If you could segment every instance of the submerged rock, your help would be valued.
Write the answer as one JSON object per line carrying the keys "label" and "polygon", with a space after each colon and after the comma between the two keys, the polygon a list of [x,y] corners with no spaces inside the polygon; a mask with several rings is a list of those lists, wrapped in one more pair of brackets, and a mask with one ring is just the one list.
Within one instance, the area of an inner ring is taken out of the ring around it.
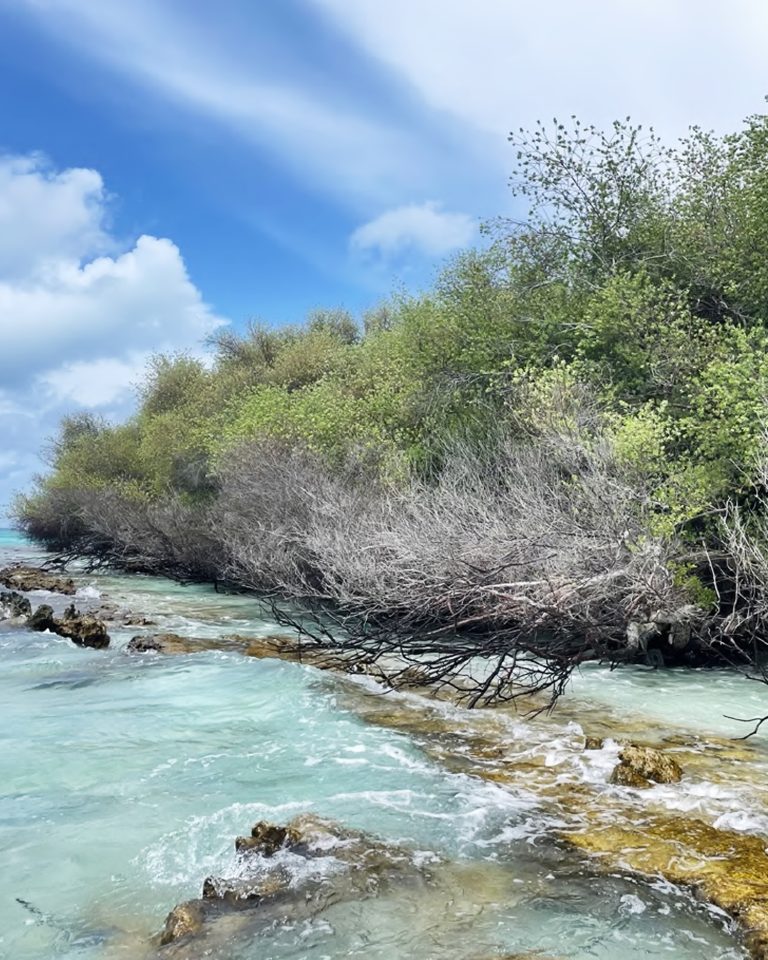
{"label": "submerged rock", "polygon": [[671,757],[659,750],[628,743],[619,753],[619,763],[614,769],[610,778],[611,784],[641,788],[649,788],[652,782],[661,783],[679,782],[682,776],[682,771],[678,763]]}
{"label": "submerged rock", "polygon": [[342,660],[331,651],[318,645],[300,643],[295,637],[275,636],[265,636],[267,637],[248,638],[244,651],[246,656],[257,658],[273,658],[297,662],[302,662],[323,669],[340,668]]}
{"label": "submerged rock", "polygon": [[121,615],[121,621],[126,626],[151,626],[155,625],[155,621],[143,615],[127,612]]}
{"label": "submerged rock", "polygon": [[184,937],[195,935],[202,930],[204,922],[204,915],[203,904],[198,900],[191,900],[178,905],[168,914],[159,941],[162,946],[169,944]]}
{"label": "submerged rock", "polygon": [[691,888],[697,896],[722,909],[742,926],[747,946],[755,960],[768,960],[768,855],[765,838],[719,829],[700,820],[670,815],[648,817],[642,824],[603,825],[598,823],[583,831],[563,833],[563,837],[571,844],[588,853],[598,855],[603,868],[628,869],[648,877],[662,876],[673,883]]}
{"label": "submerged rock", "polygon": [[166,655],[179,655],[196,653],[214,650],[240,650],[243,645],[242,639],[237,637],[205,638],[186,637],[170,632],[137,635],[130,639],[125,649],[129,653],[154,653]]}
{"label": "submerged rock", "polygon": [[27,626],[34,631],[41,632],[46,630],[70,640],[78,646],[103,649],[109,646],[110,638],[104,622],[91,614],[83,614],[77,611],[73,605],[66,610],[62,618],[57,618],[49,605],[43,603],[27,618]]}
{"label": "submerged rock", "polygon": [[293,919],[315,916],[330,904],[374,895],[390,882],[429,877],[424,867],[416,867],[411,853],[361,832],[345,828],[329,820],[306,814],[280,825],[262,821],[254,825],[249,838],[237,838],[236,848],[240,855],[240,870],[235,877],[208,877],[204,882],[200,899],[179,904],[167,917],[159,942],[163,946],[199,934],[228,914],[246,912],[268,924],[275,918],[269,911],[272,904],[284,917],[287,907]]}
{"label": "submerged rock", "polygon": [[7,619],[13,619],[27,617],[31,614],[32,608],[29,599],[14,591],[4,591],[0,593],[0,620]]}
{"label": "submerged rock", "polygon": [[27,592],[35,590],[42,590],[69,595],[74,595],[76,591],[76,585],[72,579],[58,576],[40,568],[22,565],[17,565],[0,570],[0,584],[12,590]]}
{"label": "submerged rock", "polygon": [[301,834],[292,825],[282,826],[273,824],[266,821],[261,821],[253,826],[250,837],[238,837],[235,841],[235,848],[239,853],[249,852],[258,853],[264,856],[271,856],[281,849],[287,847],[296,847],[301,841]]}

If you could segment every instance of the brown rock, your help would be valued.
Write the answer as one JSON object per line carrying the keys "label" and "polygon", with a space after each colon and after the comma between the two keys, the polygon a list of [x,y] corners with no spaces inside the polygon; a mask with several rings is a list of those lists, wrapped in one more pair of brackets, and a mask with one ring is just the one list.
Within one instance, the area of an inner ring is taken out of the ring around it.
{"label": "brown rock", "polygon": [[56,618],[50,605],[43,604],[39,606],[27,620],[27,625],[31,630],[39,632],[47,630],[70,640],[79,646],[103,649],[109,646],[110,640],[104,622],[90,614],[81,614],[75,610],[73,606],[67,609],[62,618]]}
{"label": "brown rock", "polygon": [[54,632],[55,622],[54,613],[52,607],[46,604],[42,604],[36,608],[34,612],[30,614],[27,620],[27,625],[32,631],[41,632],[47,630]]}
{"label": "brown rock", "polygon": [[0,570],[0,584],[10,589],[22,591],[43,590],[69,595],[74,595],[76,591],[76,585],[72,579],[56,576],[43,569],[30,566],[17,565]]}
{"label": "brown rock", "polygon": [[203,904],[198,900],[192,900],[177,905],[167,916],[160,939],[160,945],[166,945],[184,937],[198,934],[202,929],[204,921]]}
{"label": "brown rock", "polygon": [[627,763],[619,763],[614,769],[611,774],[609,782],[612,784],[642,789],[650,788],[652,784],[650,780],[640,774],[637,770]]}
{"label": "brown rock", "polygon": [[610,783],[643,788],[651,786],[651,781],[659,783],[671,783],[680,781],[682,774],[680,766],[673,758],[659,750],[628,743],[619,753],[620,762],[611,774]]}
{"label": "brown rock", "polygon": [[234,905],[247,904],[251,907],[263,901],[273,899],[291,890],[291,876],[288,870],[279,867],[271,870],[266,876],[255,878],[227,878],[209,877],[204,881],[202,893],[203,899],[219,901]]}
{"label": "brown rock", "polygon": [[604,746],[604,741],[602,738],[590,736],[586,736],[584,748],[586,750],[601,750]]}
{"label": "brown rock", "polygon": [[14,591],[0,592],[0,620],[10,618],[27,617],[31,615],[32,609],[29,599]]}
{"label": "brown rock", "polygon": [[154,626],[156,622],[150,619],[145,616],[136,614],[127,613],[122,616],[122,623],[127,626]]}
{"label": "brown rock", "polygon": [[61,620],[56,620],[53,632],[70,640],[79,646],[100,649],[108,648],[110,642],[110,638],[103,621],[90,614],[80,614],[75,612]]}
{"label": "brown rock", "polygon": [[273,824],[266,821],[260,821],[253,826],[250,837],[236,837],[235,846],[236,850],[243,853],[248,852],[258,853],[264,856],[271,856],[280,849],[297,845],[301,842],[301,834],[290,825],[284,826]]}

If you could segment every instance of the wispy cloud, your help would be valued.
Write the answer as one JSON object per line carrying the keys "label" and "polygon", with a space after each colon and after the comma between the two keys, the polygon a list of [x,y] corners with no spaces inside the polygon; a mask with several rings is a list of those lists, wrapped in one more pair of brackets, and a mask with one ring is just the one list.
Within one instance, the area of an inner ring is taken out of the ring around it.
{"label": "wispy cloud", "polygon": [[116,2],[109,0],[21,0],[43,27],[114,70],[144,86],[153,96],[164,98],[226,127],[245,140],[279,156],[301,180],[335,196],[345,207],[397,201],[404,191],[427,178],[436,161],[430,143],[405,125],[371,111],[370,106],[359,102],[346,83],[334,83],[331,75],[321,91],[300,69],[281,73],[271,64],[263,64],[258,51],[258,22],[254,19],[254,48],[219,50],[206,34],[206,17],[191,17],[168,2]]}
{"label": "wispy cloud", "polygon": [[403,205],[387,211],[356,229],[352,234],[350,243],[353,250],[391,257],[410,250],[431,257],[440,257],[458,248],[469,245],[477,236],[477,224],[474,218],[463,213],[444,211],[436,201],[427,203]]}
{"label": "wispy cloud", "polygon": [[765,51],[768,40],[768,5],[750,0],[733,0],[727,4],[714,0],[583,0],[541,0],[537,3],[513,3],[508,0],[476,0],[472,4],[442,0],[353,0],[308,0],[329,17],[357,43],[433,109],[457,117],[469,130],[484,131],[499,139],[511,129],[536,119],[577,112],[589,121],[606,122],[629,113],[673,135],[684,131],[691,122],[727,130],[745,115],[761,108],[765,85]]}

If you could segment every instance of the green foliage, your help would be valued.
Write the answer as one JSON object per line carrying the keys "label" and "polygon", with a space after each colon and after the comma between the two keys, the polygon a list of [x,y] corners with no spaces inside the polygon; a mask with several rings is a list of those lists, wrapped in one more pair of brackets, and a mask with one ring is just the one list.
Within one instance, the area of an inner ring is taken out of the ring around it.
{"label": "green foliage", "polygon": [[52,472],[43,489],[120,485],[150,500],[171,491],[196,499],[216,495],[216,467],[233,445],[267,436],[307,447],[334,464],[358,455],[374,460],[393,483],[413,470],[433,477],[445,439],[458,436],[482,444],[499,426],[528,437],[554,429],[583,438],[609,435],[618,460],[652,482],[654,533],[698,529],[729,497],[750,498],[750,472],[763,443],[768,387],[768,118],[750,117],[741,131],[722,138],[694,128],[676,147],[666,149],[652,132],[622,121],[605,132],[578,123],[542,125],[511,137],[518,153],[513,187],[530,208],[525,223],[500,220],[488,226],[486,247],[456,256],[425,295],[396,297],[366,312],[359,322],[343,309],[315,310],[303,325],[274,328],[253,322],[241,336],[225,329],[214,336],[212,365],[187,356],[156,357],[147,369],[136,417],[119,427],[83,415],[67,419],[52,449]]}

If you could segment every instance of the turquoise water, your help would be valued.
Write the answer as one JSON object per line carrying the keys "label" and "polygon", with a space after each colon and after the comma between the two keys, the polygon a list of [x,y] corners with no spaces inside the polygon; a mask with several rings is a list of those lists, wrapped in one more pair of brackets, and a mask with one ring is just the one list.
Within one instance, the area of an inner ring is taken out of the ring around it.
{"label": "turquoise water", "polygon": [[[652,958],[734,960],[744,955],[719,920],[680,892],[619,877],[601,877],[551,839],[552,811],[541,803],[531,782],[502,786],[448,769],[436,759],[429,739],[366,722],[366,705],[382,693],[305,667],[218,652],[171,658],[130,656],[122,648],[135,629],[115,630],[109,651],[81,650],[58,638],[0,624],[0,785],[0,844],[4,881],[0,901],[0,957],[23,960],[145,957],[149,938],[175,903],[198,894],[204,876],[234,870],[232,841],[258,819],[284,820],[310,810],[410,848],[419,860],[443,857],[442,882],[420,892],[404,890],[330,908],[318,921],[242,931],[207,954],[220,960],[317,960],[342,957],[485,960],[528,949],[571,960]],[[277,632],[253,600],[141,577],[84,577],[81,602],[95,601],[100,593],[156,620],[159,628],[201,635]],[[625,674],[615,694],[639,712],[650,697],[659,719],[705,697],[696,673],[662,683],[649,674]],[[566,777],[584,772],[569,745],[581,734],[573,705],[559,716],[543,721],[510,720],[509,738],[532,738]],[[760,828],[761,806],[744,785],[727,782],[692,799],[711,820],[726,814],[738,796],[746,806],[745,830]],[[0,531],[0,563],[30,551],[17,537]],[[594,700],[607,678],[589,670],[577,686],[578,696]],[[718,711],[740,693],[737,679],[725,675],[717,679]],[[653,801],[673,807],[692,795],[662,787]],[[447,708],[459,728],[477,722],[454,708]],[[606,779],[599,759],[588,776]],[[388,696],[394,711],[407,697]]]}

